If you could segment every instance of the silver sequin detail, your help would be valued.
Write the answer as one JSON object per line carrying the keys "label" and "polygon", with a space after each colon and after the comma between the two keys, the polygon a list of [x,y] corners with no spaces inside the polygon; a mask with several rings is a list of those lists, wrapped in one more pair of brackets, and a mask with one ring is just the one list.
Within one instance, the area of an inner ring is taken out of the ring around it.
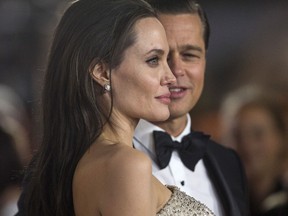
{"label": "silver sequin detail", "polygon": [[177,187],[173,186],[166,186],[171,190],[172,194],[169,200],[165,205],[157,214],[157,216],[215,216],[215,214],[205,205],[193,198],[189,196],[185,193],[181,191]]}

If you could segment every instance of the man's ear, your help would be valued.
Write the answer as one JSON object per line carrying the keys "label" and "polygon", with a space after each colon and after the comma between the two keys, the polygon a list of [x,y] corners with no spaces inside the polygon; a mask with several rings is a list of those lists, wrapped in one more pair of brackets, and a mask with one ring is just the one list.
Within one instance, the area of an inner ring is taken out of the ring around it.
{"label": "man's ear", "polygon": [[90,74],[94,80],[100,84],[102,87],[105,84],[109,83],[110,77],[108,65],[101,61],[94,66],[90,68]]}

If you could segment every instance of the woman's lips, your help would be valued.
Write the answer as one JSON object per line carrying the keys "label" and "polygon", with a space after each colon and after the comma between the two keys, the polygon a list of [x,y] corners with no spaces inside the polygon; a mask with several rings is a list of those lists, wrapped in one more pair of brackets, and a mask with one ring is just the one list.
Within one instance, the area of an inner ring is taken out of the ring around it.
{"label": "woman's lips", "polygon": [[167,105],[170,104],[171,101],[170,96],[171,98],[171,93],[166,93],[168,94],[164,94],[156,97],[156,99],[157,99],[162,103]]}

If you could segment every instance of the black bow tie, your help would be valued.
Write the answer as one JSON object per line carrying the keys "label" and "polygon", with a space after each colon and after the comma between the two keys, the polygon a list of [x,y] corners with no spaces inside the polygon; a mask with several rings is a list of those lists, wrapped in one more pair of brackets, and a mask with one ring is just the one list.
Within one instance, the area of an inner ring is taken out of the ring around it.
{"label": "black bow tie", "polygon": [[187,135],[182,139],[181,143],[172,140],[170,135],[165,132],[159,131],[153,131],[154,140],[155,144],[155,150],[159,165],[161,169],[165,168],[169,163],[173,150],[177,150],[182,161],[186,167],[193,171],[194,171],[196,163],[202,158],[205,153],[206,149],[206,142],[203,142],[203,139],[209,139],[209,136],[202,133],[203,132],[198,132],[194,131]]}

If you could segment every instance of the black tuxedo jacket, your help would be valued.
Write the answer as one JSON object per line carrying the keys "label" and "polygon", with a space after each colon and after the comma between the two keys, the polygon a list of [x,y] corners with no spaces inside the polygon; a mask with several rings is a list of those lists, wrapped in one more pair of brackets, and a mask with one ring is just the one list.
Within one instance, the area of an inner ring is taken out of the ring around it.
{"label": "black tuxedo jacket", "polygon": [[247,186],[246,178],[242,164],[238,156],[234,150],[225,147],[209,139],[200,140],[206,143],[207,149],[206,153],[203,159],[206,168],[209,176],[212,182],[216,189],[218,195],[222,204],[226,216],[249,216],[249,206]]}

